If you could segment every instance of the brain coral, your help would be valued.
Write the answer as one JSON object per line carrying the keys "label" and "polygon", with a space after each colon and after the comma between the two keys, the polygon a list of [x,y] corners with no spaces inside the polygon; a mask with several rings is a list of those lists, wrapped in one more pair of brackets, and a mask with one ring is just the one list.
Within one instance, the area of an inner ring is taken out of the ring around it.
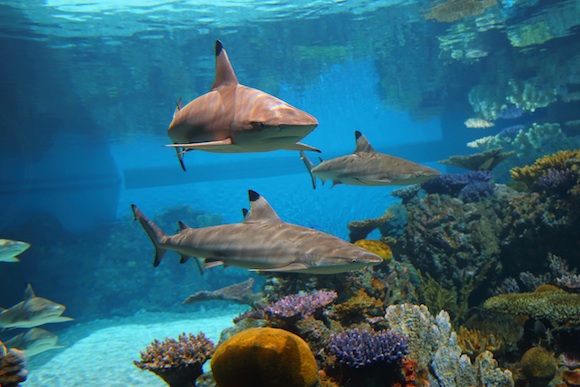
{"label": "brain coral", "polygon": [[539,347],[532,347],[523,354],[521,361],[522,370],[527,380],[535,386],[540,386],[547,385],[556,374],[557,368],[555,359],[545,348]]}
{"label": "brain coral", "polygon": [[217,349],[212,359],[211,366],[214,379],[218,387],[305,387],[314,386],[317,382],[317,365],[313,354],[306,342],[296,335],[282,329],[270,328],[252,328],[239,333],[222,343]]}

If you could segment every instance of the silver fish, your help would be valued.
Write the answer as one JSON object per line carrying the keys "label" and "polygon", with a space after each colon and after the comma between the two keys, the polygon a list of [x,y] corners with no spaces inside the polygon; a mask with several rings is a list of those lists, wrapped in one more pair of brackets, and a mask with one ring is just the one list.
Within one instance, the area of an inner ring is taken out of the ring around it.
{"label": "silver fish", "polygon": [[10,348],[16,348],[23,351],[27,358],[52,349],[64,348],[64,346],[57,345],[58,336],[50,332],[40,328],[31,328],[25,332],[21,333],[5,342],[5,345]]}
{"label": "silver fish", "polygon": [[29,248],[31,244],[24,242],[5,239],[0,239],[0,262],[19,262],[19,260],[16,256]]}
{"label": "silver fish", "polygon": [[24,300],[16,305],[8,309],[4,309],[0,308],[0,328],[30,328],[49,323],[65,322],[73,320],[72,318],[61,316],[64,312],[66,308],[65,306],[44,298],[36,296],[30,284],[29,283],[25,291]]}
{"label": "silver fish", "polygon": [[376,265],[384,261],[379,256],[332,235],[301,226],[287,223],[281,220],[266,200],[256,192],[249,190],[250,210],[241,223],[223,225],[201,228],[190,228],[181,222],[179,234],[167,236],[133,204],[132,208],[135,216],[147,233],[155,247],[154,266],[158,266],[167,250],[173,250],[180,254],[182,263],[193,257],[197,257],[201,270],[221,265],[243,267],[254,271],[269,272],[292,272],[318,274],[331,274],[360,269],[367,266]]}
{"label": "silver fish", "polygon": [[171,123],[168,129],[168,136],[174,143],[167,146],[176,148],[179,161],[184,171],[183,155],[190,150],[202,150],[210,152],[225,153],[263,152],[281,149],[321,151],[313,147],[298,142],[313,130],[319,124],[316,118],[265,92],[239,84],[227,54],[219,39],[215,45],[216,68],[215,80],[209,92],[195,99],[182,107],[181,98],[178,103]]}
{"label": "silver fish", "polygon": [[373,186],[397,186],[421,183],[440,175],[438,170],[407,160],[375,151],[366,138],[361,132],[355,131],[356,149],[352,154],[335,158],[327,161],[322,161],[317,167],[307,158],[304,152],[300,152],[301,158],[305,164],[311,176],[313,188],[316,188],[316,177],[320,178],[324,184],[326,180],[331,180],[334,186],[339,184]]}

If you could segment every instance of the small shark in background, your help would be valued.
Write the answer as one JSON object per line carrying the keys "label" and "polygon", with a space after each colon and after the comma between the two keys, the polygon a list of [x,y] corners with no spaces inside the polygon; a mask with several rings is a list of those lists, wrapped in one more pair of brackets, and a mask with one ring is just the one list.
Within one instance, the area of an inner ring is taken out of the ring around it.
{"label": "small shark in background", "polygon": [[73,320],[72,318],[61,316],[64,312],[66,308],[65,306],[44,298],[36,296],[30,284],[29,283],[25,291],[24,300],[16,305],[8,309],[4,309],[0,308],[0,328],[30,328],[49,323],[65,322]]}
{"label": "small shark in background", "polygon": [[5,342],[5,345],[9,348],[16,348],[23,351],[27,358],[52,349],[64,348],[64,346],[57,345],[58,336],[50,332],[40,328],[30,328],[28,331],[21,333]]}
{"label": "small shark in background", "polygon": [[227,54],[219,39],[215,46],[216,68],[215,80],[209,92],[195,99],[182,107],[181,99],[179,100],[171,123],[168,129],[168,136],[174,142],[168,147],[175,147],[181,165],[184,170],[183,157],[186,152],[193,150],[202,150],[210,152],[225,153],[263,152],[282,149],[321,151],[313,147],[298,142],[312,131],[319,124],[316,118],[265,92],[239,84]]}
{"label": "small shark in background", "polygon": [[25,242],[9,240],[5,239],[0,239],[0,262],[19,262],[19,260],[16,256],[29,248],[30,244]]}
{"label": "small shark in background", "polygon": [[322,161],[317,167],[308,159],[304,152],[300,152],[301,158],[305,164],[311,176],[313,188],[316,189],[316,177],[320,178],[324,184],[326,180],[331,180],[334,186],[339,184],[373,186],[401,186],[421,183],[441,175],[438,170],[400,158],[375,151],[364,135],[360,131],[355,131],[356,149],[352,154],[335,158],[327,161]]}
{"label": "small shark in background", "polygon": [[201,270],[221,265],[243,267],[254,271],[269,272],[289,272],[319,274],[333,274],[360,269],[366,266],[377,265],[383,261],[381,257],[332,235],[301,226],[283,222],[265,199],[257,193],[249,190],[250,209],[241,223],[230,224],[201,228],[191,228],[180,222],[180,233],[167,236],[133,204],[132,208],[135,216],[147,233],[155,247],[154,266],[158,266],[167,250],[173,250],[180,254],[182,263],[194,256]]}

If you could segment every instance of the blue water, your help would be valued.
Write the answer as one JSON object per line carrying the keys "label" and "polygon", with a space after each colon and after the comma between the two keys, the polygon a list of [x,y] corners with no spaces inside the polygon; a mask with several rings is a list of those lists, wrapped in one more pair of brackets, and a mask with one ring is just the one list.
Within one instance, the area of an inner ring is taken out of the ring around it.
{"label": "blue water", "polygon": [[[283,151],[227,155],[191,151],[185,157],[187,172],[181,171],[166,133],[178,97],[187,102],[208,91],[214,79],[213,45],[216,39],[223,41],[240,83],[266,91],[315,116],[321,124],[302,141],[321,149],[325,160],[354,151],[356,129],[365,134],[375,149],[448,172],[464,172],[436,162],[450,156],[476,152],[465,145],[470,141],[497,133],[507,126],[537,122],[559,122],[569,137],[577,136],[577,128],[566,129],[565,123],[577,119],[577,102],[562,102],[580,90],[578,74],[578,1],[501,1],[478,15],[468,15],[452,23],[426,17],[434,4],[426,1],[256,1],[115,1],[99,2],[54,0],[0,2],[0,238],[28,241],[32,246],[17,264],[0,262],[0,306],[6,307],[20,302],[27,282],[33,284],[37,294],[68,306],[67,314],[79,321],[128,316],[140,310],[189,313],[201,307],[179,305],[184,298],[196,290],[218,288],[247,278],[249,272],[239,269],[216,270],[200,275],[193,264],[179,266],[177,256],[168,256],[159,268],[152,268],[153,248],[145,234],[132,219],[130,204],[137,204],[144,213],[156,218],[176,207],[188,206],[208,224],[239,222],[248,203],[247,189],[259,191],[286,222],[305,225],[348,240],[348,222],[381,216],[390,205],[401,201],[390,194],[394,187],[311,186],[310,178],[297,152]],[[489,105],[474,104],[471,92],[479,87],[487,90],[488,103],[506,103],[509,79],[534,81],[540,93],[551,94],[552,101],[511,120],[498,118],[493,129],[466,129],[464,121],[472,117],[486,118],[478,109]],[[162,227],[170,234],[180,218],[164,219]],[[544,33],[533,35],[542,26]]]}

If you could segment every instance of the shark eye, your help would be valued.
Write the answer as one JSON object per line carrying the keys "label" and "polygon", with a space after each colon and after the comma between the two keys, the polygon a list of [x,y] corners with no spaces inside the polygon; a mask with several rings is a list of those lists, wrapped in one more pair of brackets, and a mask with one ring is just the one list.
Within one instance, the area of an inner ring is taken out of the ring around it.
{"label": "shark eye", "polygon": [[356,258],[352,258],[350,261],[350,263],[357,263],[357,259]]}

